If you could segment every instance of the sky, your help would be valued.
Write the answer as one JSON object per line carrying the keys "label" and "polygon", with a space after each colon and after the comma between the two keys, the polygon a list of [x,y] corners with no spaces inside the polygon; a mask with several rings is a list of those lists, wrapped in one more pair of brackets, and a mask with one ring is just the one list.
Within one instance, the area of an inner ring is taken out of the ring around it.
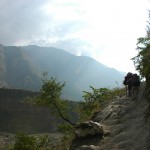
{"label": "sky", "polygon": [[93,58],[103,64],[111,68],[114,68],[120,71],[127,72],[134,72],[135,70],[133,62],[131,58],[137,55],[136,45],[138,37],[144,37],[146,34],[146,29],[148,18],[148,11],[150,7],[150,2],[147,0],[0,0],[0,43],[6,46],[11,45],[19,46],[28,45],[34,45],[60,48],[78,56],[88,56]]}

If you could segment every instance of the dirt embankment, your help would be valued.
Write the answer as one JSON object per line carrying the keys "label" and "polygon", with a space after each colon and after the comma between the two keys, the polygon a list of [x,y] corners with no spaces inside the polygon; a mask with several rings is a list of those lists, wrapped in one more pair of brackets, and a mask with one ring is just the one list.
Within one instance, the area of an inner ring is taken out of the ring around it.
{"label": "dirt embankment", "polygon": [[103,139],[101,139],[95,143],[93,138],[91,136],[90,143],[84,143],[82,144],[81,142],[79,147],[74,147],[74,149],[79,150],[89,149],[90,150],[149,150],[150,148],[150,118],[145,119],[146,112],[149,106],[149,104],[148,100],[144,97],[142,89],[140,89],[140,93],[136,93],[138,98],[134,100],[129,97],[123,96],[115,99],[105,108],[100,112],[95,115],[96,116],[91,119],[95,122],[97,122],[102,125],[104,130],[105,135],[104,133]]}

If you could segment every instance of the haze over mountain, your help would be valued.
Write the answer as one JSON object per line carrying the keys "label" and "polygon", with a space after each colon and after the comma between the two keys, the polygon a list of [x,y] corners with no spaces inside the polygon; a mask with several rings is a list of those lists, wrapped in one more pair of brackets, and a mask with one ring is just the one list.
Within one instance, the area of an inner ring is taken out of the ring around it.
{"label": "haze over mountain", "polygon": [[[46,71],[50,77],[54,77],[60,82],[67,82],[63,92],[63,97],[72,100],[81,100],[82,95],[83,95],[82,91],[85,90],[85,91],[89,90],[89,86],[92,86],[96,88],[105,87],[117,87],[116,82],[119,86],[122,84],[123,76],[122,72],[120,72],[112,68],[110,68],[98,62],[92,58],[85,56],[76,56],[65,51],[64,50],[51,47],[41,47],[33,45],[27,46],[5,46],[1,45],[0,48],[0,87],[15,88],[25,89],[34,91],[38,91],[41,87],[41,83],[42,73]],[[111,58],[114,59],[116,58]]]}

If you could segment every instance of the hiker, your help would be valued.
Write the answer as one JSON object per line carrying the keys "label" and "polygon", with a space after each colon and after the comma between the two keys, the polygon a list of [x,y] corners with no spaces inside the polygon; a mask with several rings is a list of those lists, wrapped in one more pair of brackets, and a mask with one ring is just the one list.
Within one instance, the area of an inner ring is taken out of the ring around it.
{"label": "hiker", "polygon": [[133,100],[136,99],[137,99],[139,91],[139,87],[141,82],[140,83],[140,78],[137,74],[133,74],[132,76],[131,85],[131,95]]}
{"label": "hiker", "polygon": [[[133,74],[130,72],[129,71],[127,75],[126,75],[124,80],[123,83],[126,87],[126,90],[127,96],[130,96],[134,99],[136,91],[138,92],[138,91],[140,84],[140,79],[138,75],[137,74]],[[138,95],[137,93],[136,96]]]}
{"label": "hiker", "polygon": [[131,87],[132,73],[130,72],[128,72],[126,76],[125,75],[123,83],[126,87],[126,94],[127,96],[131,96]]}
{"label": "hiker", "polygon": [[140,86],[140,77],[136,74],[134,74],[132,75],[131,86],[136,86],[136,87]]}

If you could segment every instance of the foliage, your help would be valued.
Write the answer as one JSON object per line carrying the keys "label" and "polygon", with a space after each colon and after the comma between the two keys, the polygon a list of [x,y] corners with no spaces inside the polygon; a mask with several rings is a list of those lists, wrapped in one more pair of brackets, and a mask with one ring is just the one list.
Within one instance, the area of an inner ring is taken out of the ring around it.
{"label": "foliage", "polygon": [[55,148],[57,147],[57,143],[55,139],[55,142],[54,139],[53,139],[47,135],[48,134],[42,135],[40,137],[40,135],[36,137],[37,136],[28,135],[27,133],[23,132],[18,132],[15,137],[15,141],[14,144],[10,150],[53,150],[54,146]]}
{"label": "foliage", "polygon": [[62,123],[64,124],[60,124],[58,125],[59,131],[60,131],[65,134],[69,134],[68,135],[72,133],[73,133],[74,129],[75,128],[71,125],[67,123]]}
{"label": "foliage", "polygon": [[13,148],[11,149],[14,150],[21,150],[19,149],[26,150],[34,150],[36,147],[35,143],[36,145],[36,139],[33,137],[26,136],[28,135],[22,132],[20,132],[18,133],[17,134],[15,138],[15,143]]}
{"label": "foliage", "polygon": [[80,117],[80,121],[89,119],[94,112],[95,111],[99,109],[106,103],[108,103],[108,101],[112,99],[113,95],[112,90],[111,90],[107,88],[101,88],[97,89],[91,86],[90,87],[92,91],[91,92],[83,91],[84,92],[83,99],[84,97],[84,101],[80,103],[78,111],[79,111]]}
{"label": "foliage", "polygon": [[125,87],[123,88],[119,88],[117,87],[111,90],[112,95],[111,93],[112,97],[112,98],[117,96],[121,96],[120,97],[126,94],[126,88]]}
{"label": "foliage", "polygon": [[15,142],[12,149],[11,147],[11,150],[48,150],[48,144],[50,143],[50,139],[49,139],[48,135],[40,136],[42,137],[36,138],[37,137],[27,135],[27,133],[22,132],[18,132],[15,137]]}
{"label": "foliage", "polygon": [[[47,79],[47,74],[44,74],[43,83],[40,93],[37,97],[30,99],[29,98],[29,103],[32,103],[41,106],[45,106],[49,108],[52,112],[55,115],[60,117],[65,121],[64,123],[59,125],[58,128],[59,126],[60,131],[64,133],[64,136],[58,144],[57,142],[57,146],[52,144],[51,147],[53,147],[53,150],[64,150],[68,149],[69,146],[71,141],[74,136],[73,132],[75,128],[73,128],[77,125],[73,123],[70,121],[69,113],[68,113],[70,109],[68,104],[67,101],[60,98],[62,90],[65,85],[65,83],[60,83],[54,78]],[[118,94],[120,94],[120,91],[117,87],[115,90],[111,90],[107,88],[103,88],[97,89],[91,86],[90,85],[91,91],[92,92],[83,91],[84,93],[83,97],[84,101],[79,104],[77,109],[80,117],[81,118],[77,121],[84,121],[90,118],[93,113],[105,104],[109,102],[112,98]],[[33,146],[35,141],[33,137]]]}
{"label": "foliage", "polygon": [[137,50],[139,50],[139,51],[138,55],[131,59],[133,60],[137,71],[139,71],[140,75],[145,78],[148,85],[150,84],[150,73],[149,75],[150,71],[150,38],[139,38],[137,44]]}
{"label": "foliage", "polygon": [[[34,99],[32,99],[33,101],[36,105],[45,106],[51,109],[52,113],[58,117],[61,117],[67,123],[59,125],[59,129],[64,132],[70,132],[72,129],[73,128],[69,125],[74,125],[72,126],[76,125],[70,121],[69,110],[70,109],[68,104],[66,100],[63,100],[60,98],[62,89],[65,85],[65,83],[61,84],[62,83],[55,81],[57,80],[53,78],[47,79],[47,74],[44,74],[43,83],[40,93],[40,95]],[[84,101],[79,104],[76,109],[78,112],[78,116],[80,116],[80,118],[79,122],[87,119],[91,116],[94,111],[98,109],[103,105],[113,98],[115,96],[119,94],[120,90],[121,89],[117,88],[113,90],[111,90],[107,88],[103,88],[97,89],[91,86],[90,87],[92,91],[91,92],[83,91],[84,95],[83,94]]]}
{"label": "foliage", "polygon": [[[137,45],[138,55],[131,59],[133,60],[137,71],[139,71],[140,75],[146,79],[146,83],[148,88],[150,87],[150,22],[148,21],[147,29],[146,34],[146,35],[147,36],[138,38],[137,43]],[[149,12],[149,21],[150,19],[150,10]]]}
{"label": "foliage", "polygon": [[64,100],[60,98],[62,90],[65,85],[65,83],[56,82],[58,81],[56,79],[52,77],[49,80],[47,77],[47,73],[43,74],[43,82],[41,90],[39,95],[33,98],[26,100],[29,103],[36,104],[34,105],[44,106],[48,107],[51,111],[51,113],[57,117],[59,117],[65,121],[71,124],[71,125],[75,125],[74,123],[70,121],[69,116],[68,109],[68,101]]}

